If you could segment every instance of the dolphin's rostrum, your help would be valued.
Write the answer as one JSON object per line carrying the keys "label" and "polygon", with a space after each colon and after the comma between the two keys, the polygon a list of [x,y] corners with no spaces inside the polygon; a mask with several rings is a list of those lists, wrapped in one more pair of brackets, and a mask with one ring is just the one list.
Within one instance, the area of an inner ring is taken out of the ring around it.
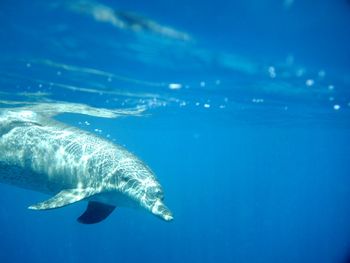
{"label": "dolphin's rostrum", "polygon": [[14,185],[52,195],[54,196],[47,200],[29,207],[35,210],[42,210],[58,208],[83,200],[89,201],[87,209],[77,220],[82,223],[90,224],[99,222],[106,218],[117,206],[141,207],[168,222],[174,218],[169,209],[163,204],[163,190],[150,168],[135,156],[122,147],[81,129],[66,125],[51,118],[55,114],[51,111],[38,112],[28,106],[16,109],[2,109],[0,115],[0,182]]}

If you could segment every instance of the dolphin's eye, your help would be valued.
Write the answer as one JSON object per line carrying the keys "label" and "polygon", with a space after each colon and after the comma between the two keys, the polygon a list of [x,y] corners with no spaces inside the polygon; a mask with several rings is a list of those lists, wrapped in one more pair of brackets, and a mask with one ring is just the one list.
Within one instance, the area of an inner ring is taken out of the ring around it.
{"label": "dolphin's eye", "polygon": [[155,196],[161,200],[165,199],[164,198],[164,196],[162,190],[158,188],[155,188],[153,191],[154,196]]}
{"label": "dolphin's eye", "polygon": [[125,175],[121,175],[120,177],[120,181],[123,182],[127,182],[128,181],[128,177]]}

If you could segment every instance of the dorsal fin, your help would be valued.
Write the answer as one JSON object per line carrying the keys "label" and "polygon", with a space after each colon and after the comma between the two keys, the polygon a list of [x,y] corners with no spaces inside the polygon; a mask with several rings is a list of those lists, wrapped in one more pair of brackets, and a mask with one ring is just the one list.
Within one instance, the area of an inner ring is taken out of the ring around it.
{"label": "dorsal fin", "polygon": [[93,201],[89,201],[86,211],[77,219],[79,223],[86,224],[93,224],[101,222],[111,214],[115,208],[115,206],[108,205],[98,202]]}

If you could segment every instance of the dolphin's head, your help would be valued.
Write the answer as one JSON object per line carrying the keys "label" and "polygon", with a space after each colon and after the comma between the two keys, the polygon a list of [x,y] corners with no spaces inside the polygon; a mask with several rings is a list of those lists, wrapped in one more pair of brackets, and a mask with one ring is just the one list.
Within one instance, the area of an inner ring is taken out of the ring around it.
{"label": "dolphin's head", "polygon": [[171,211],[167,208],[163,202],[164,198],[163,191],[160,185],[151,169],[141,161],[132,155],[129,155],[119,161],[120,166],[115,175],[117,179],[118,191],[126,195],[135,202],[136,202],[137,206],[141,206],[153,214],[166,221],[171,221],[173,218]]}
{"label": "dolphin's head", "polygon": [[151,212],[153,214],[157,216],[166,221],[171,221],[173,218],[171,211],[167,208],[163,201],[164,199],[163,191],[161,187],[157,181],[154,181],[154,183],[147,182],[151,184],[147,186],[146,187],[147,183],[146,184],[143,191],[143,195],[141,199],[141,205]]}

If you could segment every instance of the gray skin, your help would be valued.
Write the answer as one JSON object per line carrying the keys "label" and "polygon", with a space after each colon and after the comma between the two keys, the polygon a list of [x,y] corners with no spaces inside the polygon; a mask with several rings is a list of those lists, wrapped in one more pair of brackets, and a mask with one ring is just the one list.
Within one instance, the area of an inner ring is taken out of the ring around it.
{"label": "gray skin", "polygon": [[14,110],[6,109],[0,111],[0,182],[40,192],[54,196],[50,199],[38,204],[28,207],[31,209],[42,210],[62,207],[82,200],[99,202],[107,205],[114,206],[140,207],[165,220],[169,221],[173,219],[171,212],[163,203],[163,191],[153,172],[142,161],[122,147],[88,132],[72,127],[30,110]]}

